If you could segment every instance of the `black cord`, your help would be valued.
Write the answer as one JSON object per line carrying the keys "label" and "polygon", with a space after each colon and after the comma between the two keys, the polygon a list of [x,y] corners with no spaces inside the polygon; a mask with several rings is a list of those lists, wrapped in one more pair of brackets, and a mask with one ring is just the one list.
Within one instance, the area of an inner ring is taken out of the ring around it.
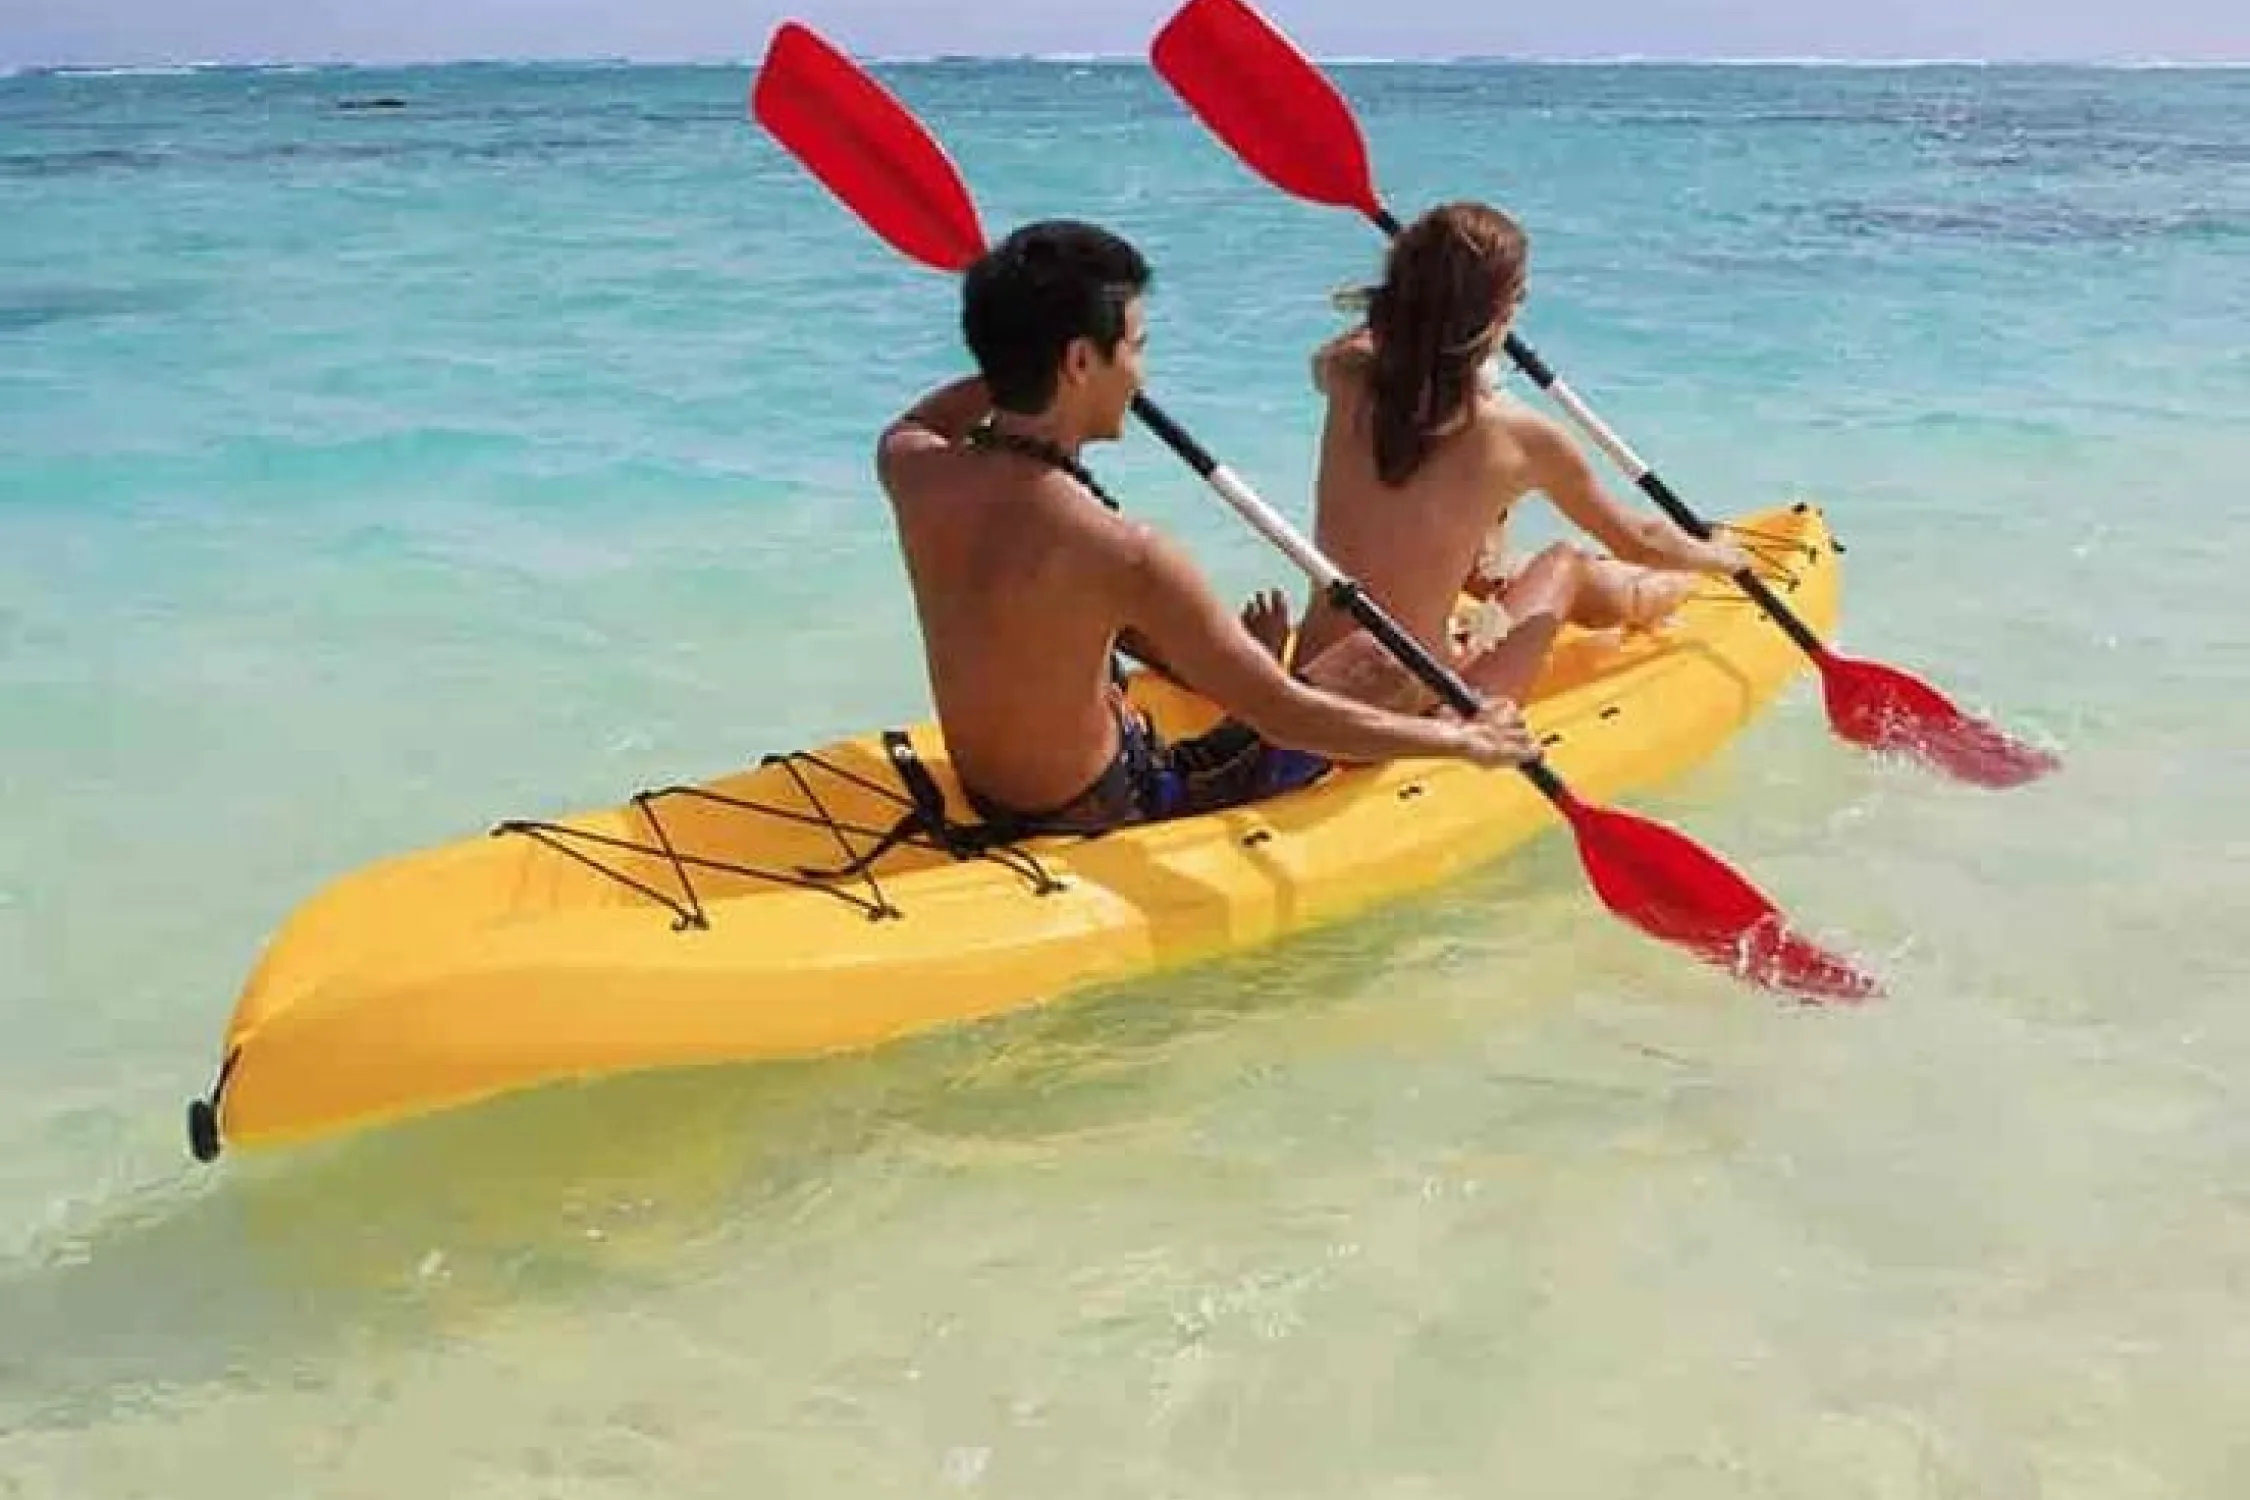
{"label": "black cord", "polygon": [[1110,510],[1119,511],[1120,505],[1081,462],[1058,445],[1048,440],[999,429],[989,415],[969,430],[966,440],[971,447],[1009,451],[1045,464],[1067,475],[1085,488]]}

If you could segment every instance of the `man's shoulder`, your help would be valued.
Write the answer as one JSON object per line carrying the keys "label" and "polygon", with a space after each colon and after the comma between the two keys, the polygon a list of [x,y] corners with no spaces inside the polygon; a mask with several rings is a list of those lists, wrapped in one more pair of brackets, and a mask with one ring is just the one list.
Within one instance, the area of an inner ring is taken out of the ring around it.
{"label": "man's shoulder", "polygon": [[949,472],[956,449],[939,434],[917,422],[902,419],[886,425],[877,436],[874,458],[877,477],[894,498],[905,498],[940,480]]}
{"label": "man's shoulder", "polygon": [[949,526],[974,530],[987,529],[1047,548],[1062,546],[1091,555],[1129,560],[1139,545],[1140,524],[1106,509],[1073,478],[1059,472],[993,461],[991,457],[957,445],[909,443],[889,455],[882,467],[883,484],[896,507],[943,516]]}
{"label": "man's shoulder", "polygon": [[878,477],[895,502],[911,504],[927,500],[961,506],[963,520],[978,520],[1023,501],[1043,501],[1053,482],[1069,483],[1062,476],[1017,470],[993,462],[990,456],[911,422],[899,422],[885,429],[878,441],[876,459]]}

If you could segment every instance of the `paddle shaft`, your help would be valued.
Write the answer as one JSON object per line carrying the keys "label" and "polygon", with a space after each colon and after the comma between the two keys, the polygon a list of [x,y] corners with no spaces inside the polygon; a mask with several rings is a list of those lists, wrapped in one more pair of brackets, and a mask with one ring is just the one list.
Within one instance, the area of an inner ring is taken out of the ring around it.
{"label": "paddle shaft", "polygon": [[[1553,399],[1631,481],[1673,521],[1698,539],[1710,539],[1715,528],[1694,512],[1644,460],[1512,329],[1505,337],[1503,348],[1513,364]],[[1751,569],[1744,568],[1730,577],[1805,653],[1820,661],[1828,654],[1824,644]],[[1377,208],[1369,217],[1388,236],[1396,238],[1405,227],[1386,209]]]}
{"label": "paddle shaft", "polygon": [[[1376,603],[1361,584],[1343,574],[1280,515],[1145,393],[1136,393],[1132,407],[1139,420],[1192,469],[1249,524],[1288,557],[1323,593],[1329,602],[1367,630],[1447,704],[1468,718],[1484,708],[1474,691]],[[1541,759],[1517,767],[1557,806],[1567,806],[1568,789]]]}

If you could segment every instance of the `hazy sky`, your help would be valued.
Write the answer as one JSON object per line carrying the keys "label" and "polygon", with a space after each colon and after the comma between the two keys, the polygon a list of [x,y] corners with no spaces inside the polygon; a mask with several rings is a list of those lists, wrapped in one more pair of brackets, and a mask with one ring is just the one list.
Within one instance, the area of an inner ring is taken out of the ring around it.
{"label": "hazy sky", "polygon": [[[487,57],[749,58],[785,14],[805,18],[855,54],[1079,52],[1137,54],[1178,0],[801,0],[793,8],[752,0],[232,0],[0,0],[0,65],[271,60],[394,60]],[[2250,60],[2250,0],[1793,0],[1264,0],[1263,8],[1316,55],[1440,56],[1462,54],[1594,56]]]}

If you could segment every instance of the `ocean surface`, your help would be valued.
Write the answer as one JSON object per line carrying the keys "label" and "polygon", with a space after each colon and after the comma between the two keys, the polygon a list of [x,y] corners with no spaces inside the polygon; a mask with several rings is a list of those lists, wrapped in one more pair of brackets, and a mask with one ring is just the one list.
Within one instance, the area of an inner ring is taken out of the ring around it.
{"label": "ocean surface", "polygon": [[[1717,760],[1633,804],[1687,829],[1890,977],[1885,1001],[1844,1011],[1783,1006],[1636,936],[1599,910],[1559,834],[1438,892],[1259,953],[849,1058],[572,1085],[300,1150],[188,1162],[180,1109],[208,1085],[233,997],[269,933],[324,882],[368,860],[924,713],[919,649],[868,453],[880,422],[960,364],[951,283],[883,249],[744,118],[748,67],[228,71],[0,79],[0,1496],[1194,1496],[1993,1497],[1997,1500],[2200,1500],[2250,1492],[2250,803],[2242,769],[2250,728],[2250,71],[1486,66],[1341,69],[1394,207],[1476,195],[1509,205],[1535,237],[1525,335],[1696,504],[1713,513],[1815,495],[1849,544],[1844,646],[1916,671],[2066,758],[2061,776],[1997,797],[1866,758],[1829,736],[1809,677]],[[1137,65],[932,63],[885,70],[963,164],[990,227],[1066,213],[1122,229],[1155,260],[1153,391],[1271,499],[1303,518],[1316,429],[1303,355],[1338,325],[1325,294],[1376,266],[1371,230],[1265,188]],[[1288,575],[1153,442],[1139,433],[1090,457],[1132,508],[1182,537],[1229,594]]]}

